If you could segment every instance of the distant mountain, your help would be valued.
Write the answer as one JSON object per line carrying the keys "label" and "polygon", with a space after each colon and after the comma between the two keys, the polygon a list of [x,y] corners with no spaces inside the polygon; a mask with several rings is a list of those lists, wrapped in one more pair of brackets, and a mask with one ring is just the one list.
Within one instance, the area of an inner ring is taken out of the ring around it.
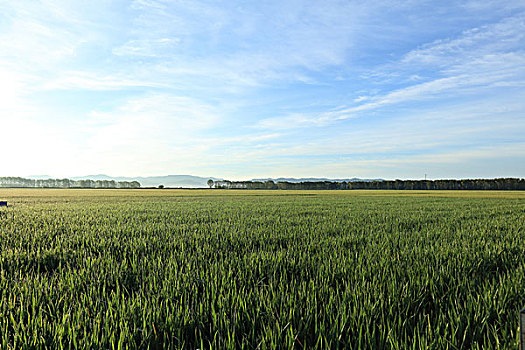
{"label": "distant mountain", "polygon": [[[75,177],[71,177],[70,179],[75,180],[87,180],[85,179],[94,180],[113,180],[117,181],[117,179],[129,179],[125,177],[113,177],[103,174],[99,174],[97,175],[91,175]],[[130,181],[128,180],[118,180],[121,181]],[[128,178],[131,179],[133,178]]]}
{"label": "distant mountain", "polygon": [[318,178],[266,178],[262,179],[253,179],[250,181],[259,181],[263,182],[266,181],[271,180],[275,182],[288,182],[292,183],[307,182],[320,182],[324,181],[337,182],[353,182],[362,181],[366,182],[377,181],[384,181],[384,179],[362,179],[358,178],[340,179]]}
{"label": "distant mountain", "polygon": [[41,180],[52,179],[52,177],[48,175],[33,175],[25,177],[26,178],[36,180]]}
{"label": "distant mountain", "polygon": [[[128,177],[110,176],[102,174],[84,176],[70,177],[73,180],[79,180],[88,179],[97,181],[98,180],[113,180],[118,182],[127,181],[138,181],[142,187],[157,187],[161,185],[168,188],[170,187],[177,188],[208,188],[207,182],[210,178],[214,181],[219,181],[224,179],[212,177],[203,177],[188,175],[170,175],[162,176],[140,177]],[[343,179],[315,178],[262,178],[260,179],[253,179],[249,181],[266,181],[271,180],[275,182],[290,182],[294,183],[303,182],[309,182],[330,181],[334,182],[377,181],[383,181],[383,179],[361,179],[357,178]],[[34,175],[26,177],[28,178],[37,180],[44,179],[50,179],[54,177],[46,175]]]}
{"label": "distant mountain", "polygon": [[207,182],[210,179],[217,181],[222,180],[222,179],[211,177],[203,177],[187,175],[166,175],[168,176],[146,177],[140,177],[134,178],[140,182],[143,187],[158,187],[159,185],[163,185],[166,187],[176,187],[193,188],[197,188],[208,187]]}
{"label": "distant mountain", "polygon": [[71,179],[78,180],[84,179],[99,180],[131,181],[139,181],[142,187],[157,187],[160,185],[167,187],[200,188],[208,187],[207,182],[210,179],[217,181],[222,180],[222,179],[211,177],[203,177],[188,175],[171,175],[163,176],[141,177],[113,177],[102,174],[92,175],[78,177],[74,177]]}

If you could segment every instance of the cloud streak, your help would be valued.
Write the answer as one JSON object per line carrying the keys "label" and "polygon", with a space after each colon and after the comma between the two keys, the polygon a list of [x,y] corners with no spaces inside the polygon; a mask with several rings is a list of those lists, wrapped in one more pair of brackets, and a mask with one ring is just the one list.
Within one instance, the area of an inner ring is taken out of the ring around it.
{"label": "cloud streak", "polygon": [[[303,114],[297,113],[282,117],[270,118],[259,122],[258,126],[266,128],[291,128],[327,125],[346,119],[360,117],[368,112],[392,105],[410,102],[436,99],[464,94],[482,93],[492,88],[507,87],[525,87],[525,52],[522,48],[525,41],[525,16],[520,14],[514,17],[507,18],[495,24],[464,31],[457,39],[438,40],[411,51],[404,55],[398,62],[389,64],[369,73],[368,76],[393,76],[409,69],[411,75],[406,81],[415,83],[380,94],[368,95],[361,95],[353,100],[354,105],[344,108],[313,114]],[[424,82],[416,82],[424,78],[413,79],[414,66],[429,66],[433,69],[439,68],[435,77],[426,78]]]}

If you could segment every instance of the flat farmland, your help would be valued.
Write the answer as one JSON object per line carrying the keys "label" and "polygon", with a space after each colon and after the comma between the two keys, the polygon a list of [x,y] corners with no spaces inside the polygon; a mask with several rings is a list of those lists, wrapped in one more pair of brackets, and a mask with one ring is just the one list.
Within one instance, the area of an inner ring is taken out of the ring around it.
{"label": "flat farmland", "polygon": [[517,348],[519,340],[518,311],[525,306],[525,192],[453,191],[288,191],[202,190],[68,190],[0,189],[0,200],[8,200],[9,207],[0,209],[0,347],[5,348],[230,348],[263,349],[279,348],[412,349]]}

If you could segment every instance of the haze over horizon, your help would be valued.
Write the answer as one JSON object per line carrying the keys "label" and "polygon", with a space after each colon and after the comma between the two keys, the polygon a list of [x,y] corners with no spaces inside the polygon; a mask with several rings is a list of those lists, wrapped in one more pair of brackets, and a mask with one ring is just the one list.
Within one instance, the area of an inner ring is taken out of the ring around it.
{"label": "haze over horizon", "polygon": [[138,0],[132,1],[62,1],[48,0],[25,2],[0,0],[0,128],[3,147],[0,176],[25,176],[41,174],[64,178],[94,174],[133,177],[172,174],[210,175],[233,180],[286,177],[420,179],[426,174],[431,178],[472,178],[525,177],[525,1],[501,2],[490,0],[429,2],[407,1],[297,1],[231,2]]}

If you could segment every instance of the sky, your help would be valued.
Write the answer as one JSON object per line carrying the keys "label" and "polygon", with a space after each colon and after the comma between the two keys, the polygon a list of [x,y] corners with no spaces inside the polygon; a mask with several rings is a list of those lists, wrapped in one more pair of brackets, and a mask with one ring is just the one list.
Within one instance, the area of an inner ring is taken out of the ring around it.
{"label": "sky", "polygon": [[115,1],[101,0],[0,0],[0,166],[0,176],[46,175],[64,177],[103,174],[115,176],[143,176],[179,174],[220,177],[235,180],[263,177],[302,177],[412,179],[467,178],[525,177],[525,0],[418,1],[280,0],[251,1],[155,0]]}

